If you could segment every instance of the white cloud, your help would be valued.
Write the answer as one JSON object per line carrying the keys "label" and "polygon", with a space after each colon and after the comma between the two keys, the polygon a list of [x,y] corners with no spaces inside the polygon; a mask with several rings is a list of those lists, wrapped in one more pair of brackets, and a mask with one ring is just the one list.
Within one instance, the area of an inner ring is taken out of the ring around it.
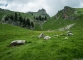
{"label": "white cloud", "polygon": [[4,3],[8,3],[8,6],[7,7],[1,6],[0,7],[0,8],[9,9],[15,11],[25,12],[32,11],[38,11],[38,10],[43,8],[46,9],[47,13],[51,16],[55,15],[59,9],[60,10],[63,9],[64,6],[79,7],[83,7],[83,0],[4,0],[0,0],[0,4],[1,2],[2,1]]}

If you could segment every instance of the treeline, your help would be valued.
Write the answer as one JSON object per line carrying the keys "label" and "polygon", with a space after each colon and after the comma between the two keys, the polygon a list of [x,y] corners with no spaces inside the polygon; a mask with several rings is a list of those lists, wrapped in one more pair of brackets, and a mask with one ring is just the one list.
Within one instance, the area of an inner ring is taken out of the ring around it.
{"label": "treeline", "polygon": [[34,17],[35,20],[40,21],[46,21],[48,19],[46,18],[48,17],[39,15],[38,17]]}
{"label": "treeline", "polygon": [[22,17],[20,13],[15,12],[14,14],[5,16],[4,21],[5,22],[13,25],[20,26],[24,28],[26,28],[33,29],[34,27],[34,23],[30,21],[30,19],[26,17]]}

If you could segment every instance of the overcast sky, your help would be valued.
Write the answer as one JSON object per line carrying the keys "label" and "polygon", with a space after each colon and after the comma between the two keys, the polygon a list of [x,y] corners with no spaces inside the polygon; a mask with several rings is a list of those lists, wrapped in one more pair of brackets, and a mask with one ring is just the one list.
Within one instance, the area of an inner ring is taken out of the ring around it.
{"label": "overcast sky", "polygon": [[[14,11],[26,12],[30,11],[35,12],[39,10],[40,9],[44,8],[49,15],[52,16],[56,14],[57,12],[58,11],[64,8],[64,6],[76,7],[74,8],[78,7],[82,8],[83,6],[83,0],[0,0],[0,8],[8,9]],[[6,6],[4,5],[9,4]],[[3,5],[2,6],[2,4],[3,4]]]}

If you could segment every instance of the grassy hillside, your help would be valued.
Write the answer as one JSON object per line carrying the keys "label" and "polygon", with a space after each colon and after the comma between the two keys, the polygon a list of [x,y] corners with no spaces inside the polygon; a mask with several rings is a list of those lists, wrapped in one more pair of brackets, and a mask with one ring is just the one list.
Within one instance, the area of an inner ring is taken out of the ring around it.
{"label": "grassy hillside", "polygon": [[[0,21],[4,15],[14,15],[15,11],[13,11],[2,9],[0,7]],[[23,15],[21,16],[25,18],[26,17],[30,19],[33,19],[33,16],[32,15],[27,13],[17,12],[17,14]]]}
{"label": "grassy hillside", "polygon": [[[23,23],[23,24],[21,24],[21,25],[24,25],[23,21],[26,21],[26,19],[29,19],[30,20],[30,24],[31,24],[31,22],[33,22],[34,28],[33,28],[34,30],[41,30],[41,24],[44,23],[45,20],[49,19],[51,17],[46,12],[44,9],[42,9],[36,12],[27,12],[27,13],[23,13],[23,12],[15,12],[15,11],[5,10],[5,9],[2,9],[0,8],[0,20],[1,22],[4,22],[12,25],[12,23],[16,22],[16,24],[13,24],[14,25],[18,26],[19,25],[20,26],[20,24],[19,23]],[[16,13],[16,16],[17,16],[17,20],[15,20],[15,13]],[[30,28],[30,26],[25,28],[26,28],[32,29]],[[22,22],[19,21],[23,20]],[[6,17],[6,20],[5,17]],[[20,18],[21,17],[21,19]],[[10,20],[12,20],[10,21]],[[42,20],[40,21],[40,20]],[[43,22],[41,23],[41,22]],[[4,19],[5,19],[5,20]],[[8,20],[8,21],[7,20]],[[26,25],[26,24],[25,25]],[[22,26],[21,26],[22,27]],[[35,29],[34,29],[35,28]]]}
{"label": "grassy hillside", "polygon": [[[83,37],[82,38],[83,34],[83,30],[81,28],[83,27],[78,27],[77,30],[76,30],[72,28],[72,31],[74,35],[72,36],[61,36],[61,34],[66,34],[66,31],[61,32],[59,31],[33,31],[18,27],[9,25],[7,24],[0,24],[0,60],[67,60],[82,59],[83,57],[83,39],[82,41]],[[25,40],[28,42],[24,45],[12,47],[8,47],[11,42],[11,41],[16,40],[21,40],[19,39]],[[42,32],[46,35],[50,36],[52,38],[48,40],[41,39],[43,38],[38,38],[38,35]],[[68,37],[68,40],[65,40],[65,37]],[[59,35],[58,37],[55,35]],[[79,24],[78,26],[80,26]]]}
{"label": "grassy hillside", "polygon": [[[79,25],[79,22],[81,27],[82,27],[81,21],[82,22],[81,20],[83,19],[83,8],[69,8],[65,10],[66,9],[64,9],[60,11],[54,16],[49,19],[48,20],[47,22],[43,24],[43,29],[46,30],[58,30],[56,29],[62,28],[70,24],[71,24],[75,23],[76,28],[77,26],[76,25]],[[67,16],[67,18],[63,18],[64,14],[68,15]],[[67,12],[63,13],[63,11],[64,10]],[[74,28],[74,27],[73,26],[73,28]]]}
{"label": "grassy hillside", "polygon": [[[82,60],[83,58],[83,47],[82,49],[83,45],[83,20],[82,15],[83,17],[82,13],[83,9],[79,8],[75,8],[77,12],[77,14],[74,14],[72,15],[78,18],[78,20],[72,20],[66,19],[62,19],[62,13],[59,13],[59,17],[57,20],[56,16],[51,17],[47,22],[46,21],[42,27],[43,28],[42,31],[38,31],[30,30],[23,28],[15,26],[8,24],[6,24],[0,23],[0,60]],[[9,47],[10,43],[14,40],[26,40],[27,42],[26,44],[18,46]],[[74,35],[72,36],[67,36],[67,31],[69,30],[60,31],[57,29],[62,28],[70,24],[72,24],[75,23],[75,25],[69,29]],[[44,40],[43,38],[38,38],[38,37],[40,33],[44,33],[46,36],[50,36],[52,38],[48,40]],[[18,12],[19,13],[24,17],[26,16],[30,18],[34,17],[29,14],[26,14]],[[0,11],[1,15],[0,13],[0,20],[3,15],[4,17],[4,14],[7,14]],[[41,30],[39,26],[40,25],[38,25],[35,30]],[[65,37],[68,37],[68,39],[65,39]],[[67,15],[70,16],[70,15],[71,14]],[[7,13],[10,14],[12,13]],[[41,23],[40,21],[39,23]]]}

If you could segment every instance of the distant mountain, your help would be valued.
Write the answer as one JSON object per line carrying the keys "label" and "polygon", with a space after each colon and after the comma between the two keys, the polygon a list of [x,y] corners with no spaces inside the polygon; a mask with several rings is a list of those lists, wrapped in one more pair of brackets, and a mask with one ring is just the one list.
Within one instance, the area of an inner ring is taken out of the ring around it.
{"label": "distant mountain", "polygon": [[49,18],[50,17],[47,13],[45,9],[41,8],[43,9],[41,9],[36,12],[27,12],[27,13],[32,15],[36,17],[40,16],[39,15],[48,17]]}
{"label": "distant mountain", "polygon": [[[37,30],[58,30],[56,29],[60,30],[63,29],[63,30],[67,29],[65,27],[72,25],[80,24],[82,22],[83,16],[83,8],[74,8],[67,6],[65,6],[62,10],[58,11],[57,14],[52,17],[51,17],[47,14],[45,9],[41,9],[36,12],[26,12],[28,13],[16,12],[12,11],[3,9],[0,8],[0,19],[1,23],[3,21],[6,23],[11,24],[17,26],[19,26],[25,28]],[[15,13],[17,13],[17,16],[16,14],[17,17],[15,17]],[[28,22],[27,19],[30,20],[28,24]],[[12,19],[11,16],[13,17],[13,20],[10,19]],[[8,20],[3,20],[6,19],[7,19],[8,17]],[[81,21],[79,24],[78,21]],[[22,18],[22,22],[21,20]]]}
{"label": "distant mountain", "polygon": [[60,19],[60,18],[64,19],[75,20],[76,20],[78,16],[77,11],[76,9],[68,6],[65,6],[64,9],[63,9],[59,11],[57,11],[59,12],[55,15],[56,19]]}
{"label": "distant mountain", "polygon": [[[57,12],[57,14],[52,17],[49,20],[47,20],[47,22],[44,23],[43,28],[44,30],[56,30],[57,29],[63,28],[71,24],[74,24],[75,23],[75,25],[77,24],[77,25],[80,24],[80,27],[81,27],[81,23],[83,20],[82,19],[83,19],[83,8],[72,8],[73,7],[65,6],[63,9]],[[80,22],[79,21],[80,21]],[[78,23],[79,22],[79,23]]]}
{"label": "distant mountain", "polygon": [[[37,12],[31,12],[25,13],[12,11],[4,9],[1,9],[0,7],[0,19],[1,23],[5,23],[10,24],[17,26],[19,26],[24,28],[35,29],[36,29],[36,26],[40,26],[40,28],[43,22],[44,24],[44,20],[45,21],[49,18],[51,17],[46,13],[45,9],[42,9]],[[31,25],[33,25],[33,28],[32,27]],[[31,21],[26,21],[29,20]]]}

